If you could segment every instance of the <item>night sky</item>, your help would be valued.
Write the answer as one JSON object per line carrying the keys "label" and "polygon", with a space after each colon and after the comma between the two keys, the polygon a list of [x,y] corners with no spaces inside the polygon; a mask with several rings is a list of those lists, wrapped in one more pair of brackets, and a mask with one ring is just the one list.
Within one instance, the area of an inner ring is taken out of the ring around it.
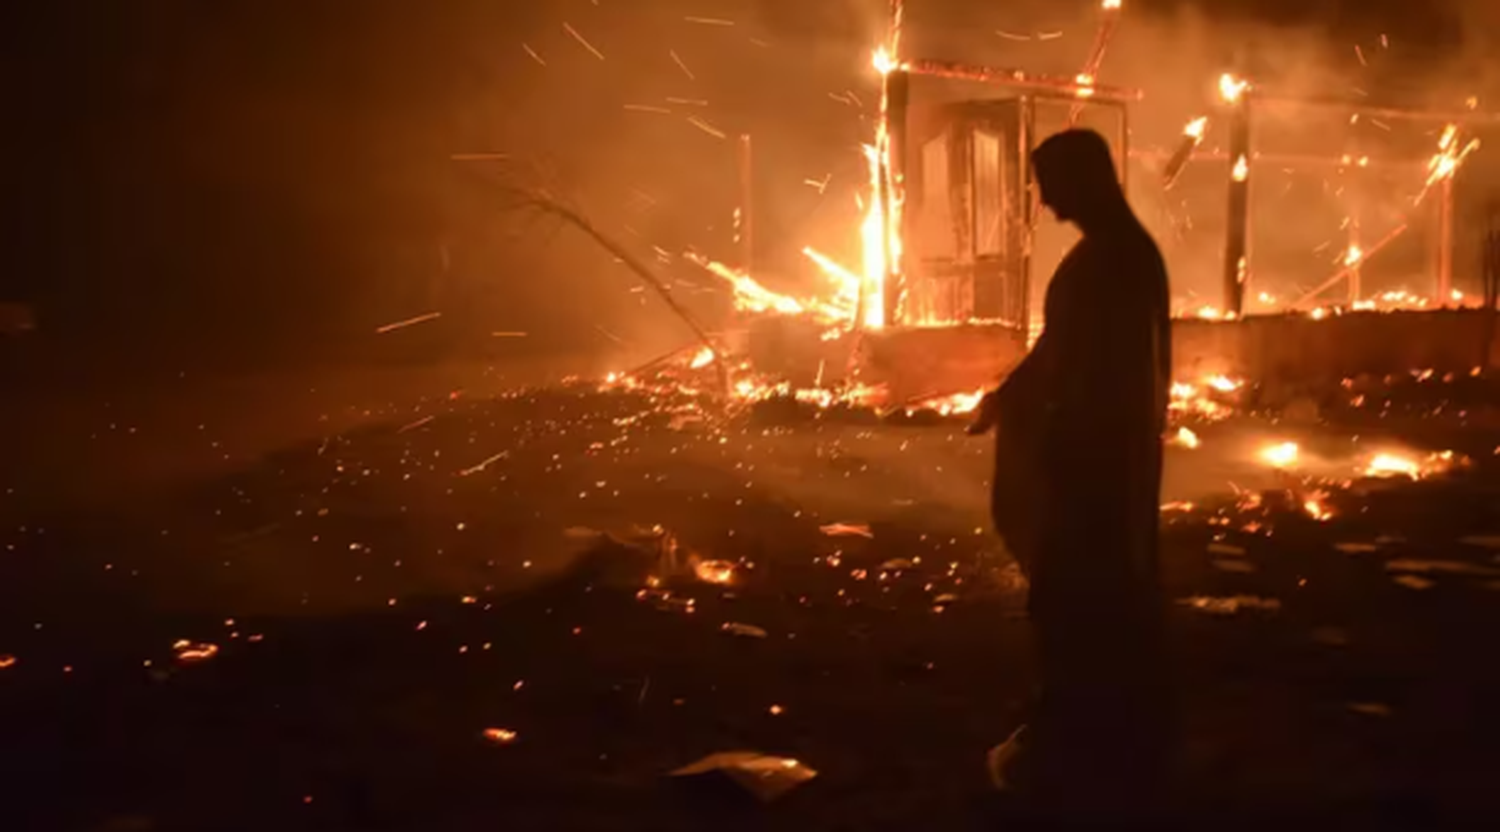
{"label": "night sky", "polygon": [[[690,247],[728,257],[728,214],[734,203],[732,146],[683,123],[689,108],[726,133],[752,132],[758,141],[760,250],[767,267],[795,280],[800,245],[846,246],[875,93],[867,57],[883,25],[883,0],[616,0],[547,2],[346,0],[283,2],[139,0],[128,3],[10,3],[0,24],[8,66],[0,82],[6,105],[6,268],[0,272],[0,297],[36,302],[50,340],[140,357],[223,356],[269,361],[316,355],[356,343],[382,322],[443,309],[442,338],[453,346],[494,329],[529,331],[532,350],[599,347],[595,323],[628,342],[671,344],[678,336],[670,317],[647,304],[628,275],[572,232],[503,215],[449,153],[491,151],[521,159],[649,259],[654,245],[676,255]],[[1271,75],[1291,65],[1285,43],[1314,44],[1297,56],[1363,80],[1380,97],[1457,96],[1460,77],[1477,93],[1493,88],[1491,70],[1472,69],[1494,36],[1496,13],[1484,4],[1285,0],[1190,2],[1126,0],[1126,22],[1100,80],[1157,87],[1129,42],[1160,44],[1188,31],[1209,41],[1190,51],[1203,66],[1162,97],[1162,125],[1138,127],[1145,142],[1171,137],[1189,114],[1174,97],[1201,94],[1210,67],[1241,61]],[[1078,64],[1093,34],[1094,3],[909,1],[912,34],[998,65]],[[689,266],[662,264],[690,301],[711,314],[728,303]],[[996,30],[1064,32],[1047,54],[1013,47]],[[1394,43],[1379,66],[1355,65],[1352,45],[1388,33]],[[623,104],[661,104],[670,97],[688,101],[667,117],[626,110]],[[605,55],[599,61],[562,29],[568,21]],[[733,20],[733,27],[687,22],[687,16]],[[829,99],[854,90],[862,107]],[[822,195],[803,182],[831,177]]]}

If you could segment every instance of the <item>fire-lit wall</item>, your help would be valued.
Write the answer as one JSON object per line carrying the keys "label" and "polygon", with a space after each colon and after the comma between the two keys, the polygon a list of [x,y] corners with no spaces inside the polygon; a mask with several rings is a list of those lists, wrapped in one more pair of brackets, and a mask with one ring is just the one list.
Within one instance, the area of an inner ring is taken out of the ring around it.
{"label": "fire-lit wall", "polygon": [[1493,315],[1477,310],[1443,310],[1424,312],[1368,312],[1334,315],[1318,320],[1305,315],[1251,317],[1235,322],[1180,320],[1174,326],[1174,376],[1180,380],[1222,374],[1268,384],[1293,385],[1328,383],[1365,374],[1381,375],[1427,369],[1443,372],[1465,372],[1476,366],[1490,366],[1500,355],[1495,346]]}
{"label": "fire-lit wall", "polygon": [[[1477,366],[1500,366],[1500,349],[1492,316],[1479,310],[1442,310],[1425,312],[1353,313],[1317,319],[1304,315],[1252,317],[1232,322],[1185,319],[1173,322],[1174,379],[1188,381],[1216,375],[1247,379],[1271,390],[1287,391],[1338,383],[1341,379],[1431,369],[1438,373],[1467,372]],[[858,348],[861,381],[889,385],[893,402],[968,391],[995,385],[1025,354],[1013,331],[999,326],[975,326],[899,329],[867,334]]]}

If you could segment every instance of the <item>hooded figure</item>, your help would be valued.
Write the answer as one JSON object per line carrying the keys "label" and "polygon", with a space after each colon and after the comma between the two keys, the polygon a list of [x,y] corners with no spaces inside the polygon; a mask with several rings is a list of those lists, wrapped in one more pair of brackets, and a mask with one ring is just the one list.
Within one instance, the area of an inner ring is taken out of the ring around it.
{"label": "hooded figure", "polygon": [[992,754],[991,770],[998,784],[1020,786],[1076,807],[1115,805],[1144,797],[1165,763],[1165,696],[1160,649],[1157,553],[1162,446],[1170,382],[1170,332],[1167,275],[1159,249],[1128,206],[1106,141],[1093,131],[1071,130],[1051,137],[1034,151],[1032,161],[1042,201],[1062,221],[1075,223],[1084,237],[1062,261],[1047,290],[1044,331],[1028,356],[984,403],[972,432],[998,427],[994,505],[995,525],[1031,580],[1030,610],[1043,689],[1033,721]]}

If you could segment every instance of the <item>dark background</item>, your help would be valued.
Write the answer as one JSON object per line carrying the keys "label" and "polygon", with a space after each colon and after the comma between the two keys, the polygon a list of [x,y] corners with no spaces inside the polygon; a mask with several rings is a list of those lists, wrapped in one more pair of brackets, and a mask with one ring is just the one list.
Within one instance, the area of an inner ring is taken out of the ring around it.
{"label": "dark background", "polygon": [[[876,96],[867,58],[884,24],[883,0],[679,0],[521,2],[357,0],[134,0],[128,3],[62,1],[7,5],[0,22],[5,155],[0,182],[6,207],[0,298],[36,303],[45,341],[59,351],[138,362],[272,363],[379,351],[467,349],[499,329],[532,333],[507,349],[540,351],[603,348],[608,335],[641,347],[682,340],[680,329],[611,260],[573,232],[505,216],[450,152],[494,151],[524,160],[647,258],[654,244],[675,255],[690,246],[728,258],[728,219],[734,200],[733,147],[684,123],[694,112],[730,135],[746,130],[757,136],[759,248],[769,282],[809,280],[795,252],[808,241],[849,257],[854,190],[863,176],[857,145],[868,137]],[[1127,0],[1123,27],[1101,80],[1152,87],[1164,51],[1189,51],[1203,63],[1201,76],[1168,80],[1198,96],[1215,77],[1210,68],[1241,62],[1265,78],[1315,64],[1331,78],[1360,73],[1374,97],[1413,100],[1435,95],[1450,107],[1487,86],[1495,13],[1487,3],[1305,0]],[[909,1],[911,34],[993,63],[1070,71],[1088,50],[1096,3]],[[712,316],[728,301],[693,267],[662,263],[689,301]],[[374,326],[437,309],[446,317],[396,348],[374,344]],[[1158,95],[1172,115],[1139,120],[1137,142],[1168,142],[1192,111]],[[1015,49],[992,32],[1062,30],[1047,54]],[[1350,46],[1385,33],[1395,42],[1379,65],[1359,67]],[[667,96],[707,101],[660,115],[624,110],[623,103],[662,105]],[[569,21],[606,55],[601,63],[561,30]],[[691,23],[687,15],[731,19],[733,27]],[[862,106],[840,104],[828,95],[854,89]],[[688,80],[667,52],[676,51],[697,77]],[[802,181],[832,175],[822,195]],[[524,42],[544,57],[545,68],[526,56]]]}

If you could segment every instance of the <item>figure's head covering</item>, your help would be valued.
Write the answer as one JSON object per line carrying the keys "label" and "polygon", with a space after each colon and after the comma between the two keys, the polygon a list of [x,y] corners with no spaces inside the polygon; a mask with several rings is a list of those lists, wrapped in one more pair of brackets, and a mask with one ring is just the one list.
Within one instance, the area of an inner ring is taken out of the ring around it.
{"label": "figure's head covering", "polygon": [[1114,213],[1125,204],[1125,197],[1119,181],[1111,150],[1106,140],[1094,130],[1072,129],[1051,136],[1033,151],[1032,162],[1043,201],[1062,221],[1079,221]]}

